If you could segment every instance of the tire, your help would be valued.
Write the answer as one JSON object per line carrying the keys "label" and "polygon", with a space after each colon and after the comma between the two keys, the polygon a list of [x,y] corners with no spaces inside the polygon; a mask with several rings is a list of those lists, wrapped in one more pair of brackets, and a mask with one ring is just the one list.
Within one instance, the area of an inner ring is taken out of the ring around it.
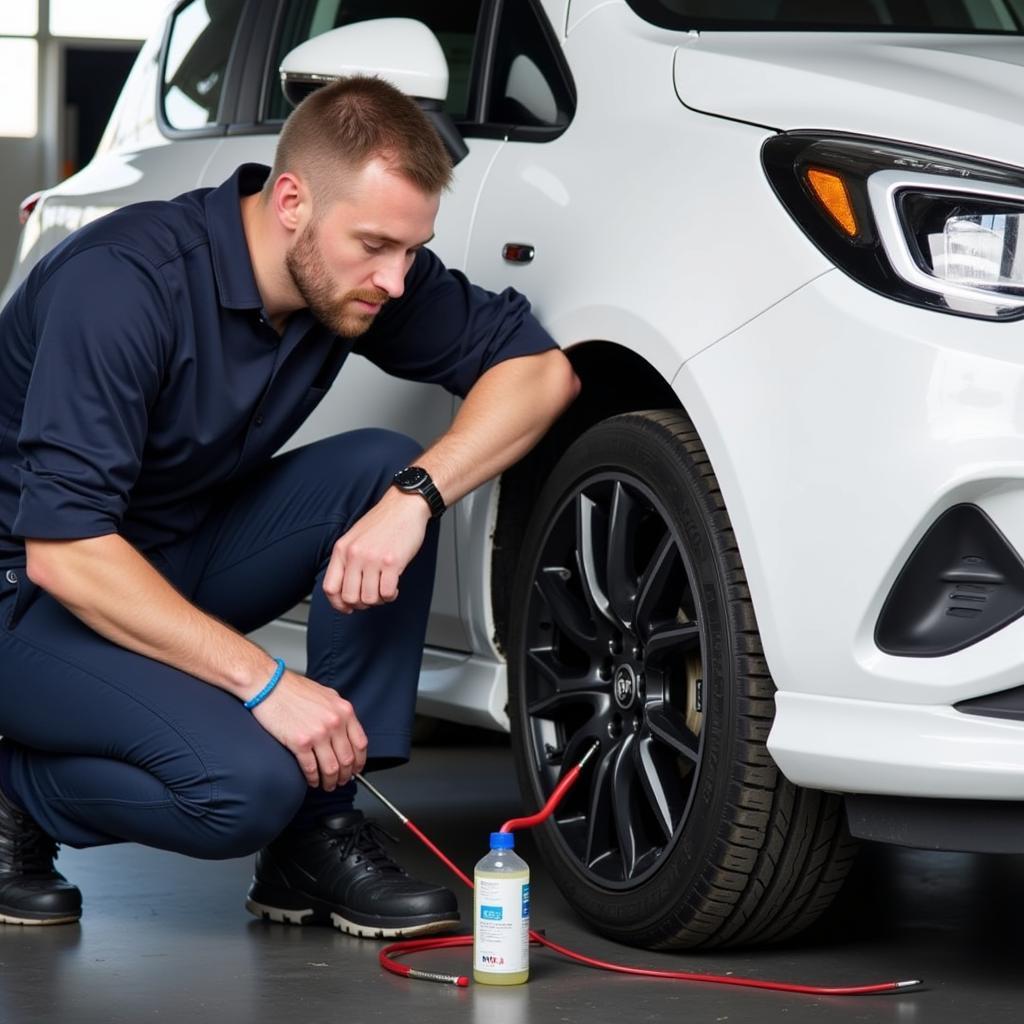
{"label": "tire", "polygon": [[537,807],[596,740],[600,747],[554,816],[534,834],[545,863],[564,896],[590,926],[614,940],[649,948],[759,944],[788,938],[816,920],[843,883],[857,849],[845,830],[840,798],[794,786],[780,775],[765,746],[774,713],[774,686],[766,665],[737,545],[713,470],[691,421],[678,410],[622,415],[599,423],[577,440],[550,474],[527,528],[511,601],[508,644],[510,711],[517,771],[524,798]]}

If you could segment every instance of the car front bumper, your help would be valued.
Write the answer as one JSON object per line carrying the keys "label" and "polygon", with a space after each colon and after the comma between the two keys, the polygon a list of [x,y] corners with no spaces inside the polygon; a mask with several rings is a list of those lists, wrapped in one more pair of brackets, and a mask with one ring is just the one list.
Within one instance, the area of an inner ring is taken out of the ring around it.
{"label": "car front bumper", "polygon": [[769,749],[784,774],[797,784],[843,792],[1001,800],[1024,799],[1024,723],[962,714],[954,704],[1024,684],[1024,617],[954,653],[933,658],[886,655],[875,643],[875,629],[883,604],[906,561],[939,514],[958,504],[981,508],[1016,552],[1024,552],[1024,323],[992,323],[922,310],[869,292],[836,270],[810,282],[685,364],[673,384],[701,434],[715,468],[739,543],[768,663],[779,690]]}

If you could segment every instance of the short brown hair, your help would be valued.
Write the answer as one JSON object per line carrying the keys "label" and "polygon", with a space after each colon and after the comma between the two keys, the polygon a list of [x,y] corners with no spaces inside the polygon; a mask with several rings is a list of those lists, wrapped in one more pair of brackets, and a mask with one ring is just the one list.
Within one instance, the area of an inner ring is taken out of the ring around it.
{"label": "short brown hair", "polygon": [[449,186],[452,174],[452,163],[442,141],[426,115],[412,99],[379,77],[353,76],[325,85],[304,98],[285,122],[278,141],[273,169],[267,184],[268,191],[281,174],[289,170],[302,176],[311,187],[316,205],[336,199],[347,172],[358,171],[374,157],[385,157],[396,171],[427,194],[437,194]]}

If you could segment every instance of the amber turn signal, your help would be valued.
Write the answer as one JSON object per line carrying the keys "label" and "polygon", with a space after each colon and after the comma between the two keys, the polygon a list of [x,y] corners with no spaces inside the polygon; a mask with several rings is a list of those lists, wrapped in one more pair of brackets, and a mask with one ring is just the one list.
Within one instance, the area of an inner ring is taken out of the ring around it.
{"label": "amber turn signal", "polygon": [[842,177],[834,172],[816,168],[808,168],[805,177],[812,192],[827,212],[845,234],[851,238],[856,236],[858,232],[857,222],[850,200],[848,191]]}

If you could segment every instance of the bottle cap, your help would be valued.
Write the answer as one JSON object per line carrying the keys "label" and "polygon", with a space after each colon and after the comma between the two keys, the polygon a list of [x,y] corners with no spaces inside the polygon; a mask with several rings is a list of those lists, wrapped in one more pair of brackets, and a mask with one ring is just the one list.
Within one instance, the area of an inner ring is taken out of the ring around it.
{"label": "bottle cap", "polygon": [[512,833],[492,832],[490,835],[490,847],[493,850],[508,849],[514,849],[514,837]]}

